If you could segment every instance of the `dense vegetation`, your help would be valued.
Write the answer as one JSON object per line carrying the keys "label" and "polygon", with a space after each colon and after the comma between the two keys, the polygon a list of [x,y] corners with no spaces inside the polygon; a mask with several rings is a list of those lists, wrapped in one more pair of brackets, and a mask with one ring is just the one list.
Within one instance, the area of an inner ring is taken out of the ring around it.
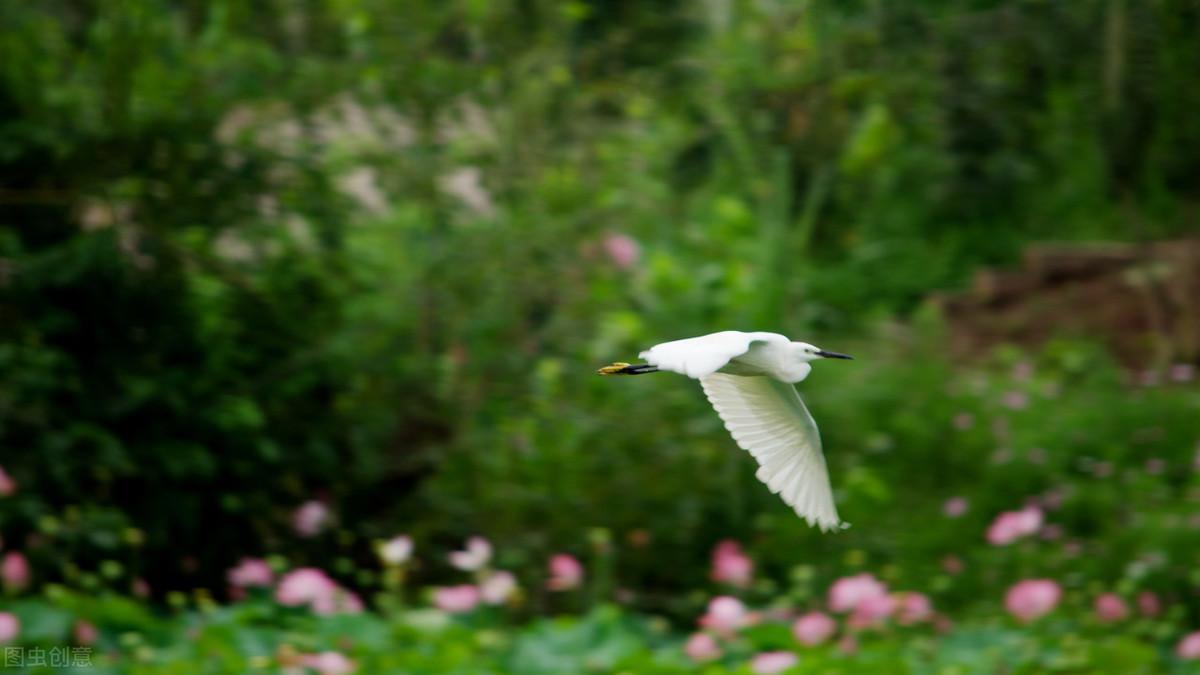
{"label": "dense vegetation", "polygon": [[[633,669],[685,669],[680,637],[722,588],[709,578],[712,547],[734,538],[754,561],[753,583],[735,593],[751,607],[796,613],[820,607],[833,580],[869,571],[891,587],[927,593],[940,615],[969,625],[937,639],[927,624],[862,639],[861,663],[823,646],[832,668],[985,668],[994,646],[1012,643],[1012,672],[1177,667],[1170,649],[1200,622],[1195,540],[1200,399],[1189,364],[1132,378],[1089,342],[1064,339],[1030,352],[1013,346],[966,366],[945,361],[941,321],[920,302],[932,290],[958,287],[978,265],[1011,263],[1032,240],[1163,239],[1195,231],[1200,188],[1200,4],[1192,0],[837,2],[449,2],[400,7],[378,0],[292,2],[0,2],[0,524],[4,551],[29,561],[26,583],[5,583],[28,644],[60,644],[75,617],[97,624],[102,649],[153,664],[213,657],[233,672],[280,649],[346,649],[369,671]],[[592,369],[658,341],[725,328],[776,330],[861,356],[855,363],[822,364],[803,389],[823,430],[843,516],[856,526],[835,536],[811,532],[762,488],[695,388],[679,378],[597,379]],[[374,610],[344,625],[280,610],[265,593],[228,607],[227,571],[245,557],[270,557],[274,573],[320,567]],[[401,609],[427,603],[426,587],[458,582],[444,556],[471,535],[486,535],[525,591],[500,609],[443,626],[444,616]],[[1060,620],[1039,639],[1002,616],[1005,590],[1023,578],[1053,578],[1065,589]],[[1129,601],[1152,592],[1161,609],[1131,624],[1096,625],[1091,603],[1108,591]],[[794,648],[782,621],[761,623],[723,651],[733,667],[756,651]],[[984,536],[1000,512],[1038,508],[1037,535],[999,546]],[[583,561],[587,582],[572,593],[543,589],[547,560],[565,552]],[[416,539],[416,559],[398,580],[377,558],[376,543],[403,532]],[[596,660],[534,666],[528,651],[579,652],[618,642]],[[385,659],[391,640],[428,644]],[[348,649],[335,635],[363,636]],[[544,614],[580,614],[562,624]]]}

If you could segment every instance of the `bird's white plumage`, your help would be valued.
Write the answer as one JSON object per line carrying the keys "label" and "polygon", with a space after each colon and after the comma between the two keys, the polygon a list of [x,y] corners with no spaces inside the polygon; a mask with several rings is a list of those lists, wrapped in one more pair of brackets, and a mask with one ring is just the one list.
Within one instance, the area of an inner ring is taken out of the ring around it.
{"label": "bird's white plumage", "polygon": [[841,527],[816,424],[793,386],[767,377],[748,377],[714,373],[700,378],[705,394],[739,446],[750,453],[761,466],[755,475],[807,521],[825,531]]}
{"label": "bird's white plumage", "polygon": [[641,357],[660,370],[675,372],[700,380],[707,397],[739,446],[750,453],[761,466],[755,475],[807,521],[825,531],[842,526],[837,513],[817,426],[792,383],[803,380],[810,372],[808,361],[824,353],[808,344],[791,342],[786,336],[767,332],[722,331],[718,333],[659,344],[641,353]]}
{"label": "bird's white plumage", "polygon": [[724,331],[703,336],[662,343],[642,352],[640,357],[661,370],[675,372],[696,379],[716,372],[736,357],[747,353],[755,342],[789,341],[786,337],[775,333],[760,332]]}

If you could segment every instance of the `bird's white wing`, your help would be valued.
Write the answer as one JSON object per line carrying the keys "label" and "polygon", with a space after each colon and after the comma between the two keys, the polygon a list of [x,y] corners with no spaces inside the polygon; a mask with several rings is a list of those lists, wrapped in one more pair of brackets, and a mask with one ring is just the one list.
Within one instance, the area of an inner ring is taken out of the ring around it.
{"label": "bird's white wing", "polygon": [[705,393],[738,445],[750,453],[761,466],[755,475],[810,524],[826,531],[842,526],[837,513],[817,426],[793,385],[765,377],[746,377],[715,373],[700,378]]}
{"label": "bird's white wing", "polygon": [[714,373],[735,357],[745,354],[755,342],[776,339],[787,341],[785,337],[776,334],[759,332],[722,331],[717,333],[658,344],[639,354],[646,362],[664,371],[675,372],[693,378],[700,378]]}

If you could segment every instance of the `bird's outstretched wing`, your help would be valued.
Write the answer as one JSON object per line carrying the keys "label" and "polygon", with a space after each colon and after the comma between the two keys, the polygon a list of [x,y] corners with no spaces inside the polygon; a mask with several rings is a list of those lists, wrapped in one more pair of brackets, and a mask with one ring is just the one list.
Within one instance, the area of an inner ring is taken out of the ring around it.
{"label": "bird's outstretched wing", "polygon": [[755,475],[810,524],[826,531],[842,527],[834,502],[827,469],[816,424],[793,386],[767,377],[746,377],[714,373],[700,378],[705,393],[738,445],[752,455],[761,466]]}
{"label": "bird's outstretched wing", "polygon": [[675,372],[693,378],[700,378],[716,372],[736,357],[745,354],[755,342],[777,339],[787,342],[787,338],[772,333],[731,331],[725,331],[702,336],[672,341],[656,345],[640,354],[646,362],[664,371]]}

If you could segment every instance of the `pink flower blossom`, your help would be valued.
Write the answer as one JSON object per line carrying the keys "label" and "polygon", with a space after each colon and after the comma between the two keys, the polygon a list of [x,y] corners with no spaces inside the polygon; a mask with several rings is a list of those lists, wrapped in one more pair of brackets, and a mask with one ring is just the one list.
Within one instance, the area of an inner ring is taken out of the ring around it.
{"label": "pink flower blossom", "polygon": [[1005,603],[1007,611],[1020,621],[1027,622],[1038,618],[1050,612],[1057,606],[1062,594],[1061,587],[1055,581],[1043,579],[1030,579],[1019,582],[1010,588],[1006,594]]}
{"label": "pink flower blossom", "polygon": [[753,572],[753,562],[743,551],[739,543],[732,540],[722,540],[713,550],[711,578],[715,581],[732,585],[741,588],[745,588],[751,583]]}
{"label": "pink flower blossom", "polygon": [[943,505],[943,512],[946,517],[951,518],[956,518],[960,517],[966,513],[969,507],[969,501],[964,497],[953,497],[945,501]]}
{"label": "pink flower blossom", "polygon": [[612,262],[621,269],[628,269],[637,263],[640,256],[640,246],[634,239],[625,234],[611,233],[604,238],[603,247]]}
{"label": "pink flower blossom", "polygon": [[289,606],[307,606],[317,615],[327,615],[339,613],[360,613],[363,608],[361,600],[358,596],[342,588],[322,571],[315,568],[301,568],[284,575],[276,589],[275,596],[277,602]]}
{"label": "pink flower blossom", "polygon": [[148,598],[151,594],[151,588],[144,578],[134,578],[131,584],[131,592],[136,597],[144,599]]}
{"label": "pink flower blossom", "polygon": [[[1200,631],[1195,631],[1183,637],[1176,647],[1176,653],[1181,659],[1188,660],[1200,659]],[[1,637],[0,641],[3,641]]]}
{"label": "pink flower blossom", "polygon": [[952,555],[947,555],[942,559],[941,564],[943,570],[950,575],[957,575],[962,573],[965,569],[965,565],[960,558]]}
{"label": "pink flower blossom", "polygon": [[1150,617],[1155,617],[1159,615],[1161,611],[1161,604],[1159,598],[1155,593],[1148,591],[1144,591],[1137,596],[1137,603],[1139,611],[1143,616]]}
{"label": "pink flower blossom", "polygon": [[1148,474],[1156,475],[1163,473],[1166,467],[1166,464],[1164,460],[1160,458],[1152,458],[1146,461],[1145,467]]}
{"label": "pink flower blossom", "polygon": [[974,416],[966,412],[956,414],[952,423],[955,429],[962,430],[970,429],[974,424]]}
{"label": "pink flower blossom", "polygon": [[792,627],[793,634],[799,643],[809,646],[815,646],[828,640],[836,631],[837,626],[835,621],[827,615],[817,610],[803,615],[796,620]]}
{"label": "pink flower blossom", "polygon": [[227,579],[232,586],[240,588],[255,586],[270,586],[273,582],[274,575],[268,563],[264,559],[250,558],[243,558],[238,564],[227,572]]}
{"label": "pink flower blossom", "polygon": [[296,606],[310,604],[322,597],[332,595],[336,587],[336,583],[321,570],[314,568],[300,568],[285,574],[275,591],[275,598],[281,604],[289,606]]}
{"label": "pink flower blossom", "polygon": [[1170,367],[1169,372],[1169,376],[1172,381],[1179,383],[1191,382],[1195,376],[1195,367],[1190,364],[1175,364]]}
{"label": "pink flower blossom", "polygon": [[0,467],[0,497],[6,497],[11,495],[16,492],[18,485],[7,473],[1,465]]}
{"label": "pink flower blossom", "polygon": [[474,585],[465,584],[456,586],[436,588],[434,592],[433,600],[436,607],[444,612],[453,613],[462,613],[469,612],[477,606],[481,598],[478,590]]}
{"label": "pink flower blossom", "polygon": [[89,622],[82,620],[77,620],[74,625],[73,630],[73,636],[76,643],[80,645],[87,646],[93,645],[97,639],[98,633],[94,625]]}
{"label": "pink flower blossom", "polygon": [[16,615],[9,612],[0,612],[0,644],[8,643],[16,639],[20,632],[20,622]]}
{"label": "pink flower blossom", "polygon": [[853,610],[866,599],[887,595],[887,588],[872,575],[867,572],[858,575],[840,578],[829,588],[828,601],[830,609],[835,612],[845,612]]}
{"label": "pink flower blossom", "polygon": [[513,596],[517,589],[517,583],[514,575],[506,571],[498,571],[489,575],[480,585],[479,590],[483,602],[493,605],[499,605],[504,603]]}
{"label": "pink flower blossom", "polygon": [[1027,381],[1032,377],[1034,370],[1033,365],[1026,361],[1022,361],[1014,365],[1012,372],[1013,379],[1019,381]]}
{"label": "pink flower blossom", "polygon": [[400,535],[384,542],[379,547],[378,554],[383,562],[388,565],[397,566],[406,563],[411,557],[414,546],[411,538],[405,535]]}
{"label": "pink flower blossom", "polygon": [[1018,410],[1026,408],[1029,402],[1028,397],[1024,392],[1016,391],[1011,391],[1004,394],[1002,401],[1004,406],[1014,410]]}
{"label": "pink flower blossom", "polygon": [[465,550],[450,553],[449,558],[451,565],[463,571],[477,571],[486,567],[492,556],[492,547],[487,539],[474,535],[467,540]]}
{"label": "pink flower blossom", "polygon": [[759,653],[752,658],[751,669],[755,675],[773,675],[784,672],[798,663],[798,656],[792,652],[782,651]]}
{"label": "pink flower blossom", "polygon": [[925,594],[910,591],[898,594],[897,600],[898,604],[897,622],[902,625],[911,625],[929,620],[933,615],[932,603]]}
{"label": "pink flower blossom", "polygon": [[700,663],[714,660],[720,657],[722,653],[715,639],[707,633],[700,632],[692,634],[684,645],[684,652],[693,662]]}
{"label": "pink flower blossom", "polygon": [[1128,606],[1122,598],[1114,593],[1104,593],[1097,597],[1094,604],[1094,608],[1098,619],[1102,622],[1106,623],[1117,622],[1125,619],[1129,613]]}
{"label": "pink flower blossom", "polygon": [[326,651],[318,653],[301,655],[298,660],[303,667],[314,670],[321,675],[344,675],[356,671],[356,664],[343,654],[333,651]]}
{"label": "pink flower blossom", "polygon": [[577,559],[567,554],[557,554],[552,556],[548,564],[550,577],[545,584],[549,589],[559,591],[574,589],[581,585],[584,575],[584,569]]}
{"label": "pink flower blossom", "polygon": [[1042,524],[1043,516],[1039,508],[1031,506],[1018,511],[1003,512],[999,514],[988,530],[986,536],[989,543],[998,546],[1008,545],[1021,538],[1036,533]]}
{"label": "pink flower blossom", "polygon": [[30,583],[30,568],[26,558],[21,552],[13,551],[6,554],[0,564],[0,577],[6,590],[10,592],[19,592],[25,589]]}
{"label": "pink flower blossom", "polygon": [[329,523],[331,514],[329,509],[323,502],[316,500],[310,500],[299,506],[293,514],[292,519],[293,530],[301,537],[310,538],[315,536],[325,529]]}
{"label": "pink flower blossom", "polygon": [[701,626],[715,631],[721,634],[731,634],[749,623],[749,618],[744,604],[739,600],[731,596],[718,596],[710,601],[706,613],[698,620]]}
{"label": "pink flower blossom", "polygon": [[865,597],[856,604],[848,622],[849,627],[856,629],[864,629],[881,625],[886,619],[892,615],[896,608],[896,601],[892,596],[885,594]]}

